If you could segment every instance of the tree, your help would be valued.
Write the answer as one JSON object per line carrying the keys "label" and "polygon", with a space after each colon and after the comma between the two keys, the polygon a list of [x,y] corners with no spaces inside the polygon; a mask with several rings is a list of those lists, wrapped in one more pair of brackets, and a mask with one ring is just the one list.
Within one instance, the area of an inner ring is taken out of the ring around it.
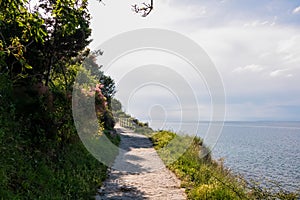
{"label": "tree", "polygon": [[105,96],[108,104],[109,108],[111,108],[111,100],[115,93],[115,85],[114,80],[110,77],[105,75],[101,69],[104,66],[100,65],[100,67],[97,63],[97,57],[96,53],[92,53],[85,59],[83,64],[85,68],[91,72],[91,75],[95,76],[96,79],[103,85],[102,90],[103,95]]}
{"label": "tree", "polygon": [[[80,140],[74,125],[71,106],[73,83],[78,71],[83,68],[81,63],[89,56],[89,49],[85,49],[90,42],[89,38],[91,31],[89,24],[90,16],[87,9],[88,0],[42,0],[33,8],[28,0],[0,0],[0,149],[0,196],[4,199],[14,199],[22,197],[26,199],[52,198],[61,199],[69,198],[82,199],[93,195],[94,190],[105,176],[105,167],[96,161],[88,154]],[[111,129],[114,125],[113,117],[106,103],[107,99],[111,98],[114,93],[114,84],[111,78],[103,75],[99,66],[92,62],[91,70],[100,74],[98,81],[87,90],[87,94],[96,102],[95,108],[92,112],[96,111],[101,127]],[[118,143],[118,137],[113,137],[113,142]],[[95,169],[100,170],[97,175]],[[63,189],[60,185],[64,185]]]}
{"label": "tree", "polygon": [[[0,5],[0,75],[12,83],[12,98],[18,117],[30,119],[31,123],[24,124],[31,127],[33,135],[39,130],[44,130],[39,132],[45,132],[54,137],[65,135],[69,135],[67,130],[66,123],[72,121],[71,108],[71,92],[76,74],[81,65],[84,60],[91,62],[88,64],[92,75],[96,76],[101,84],[101,92],[108,104],[108,111],[111,107],[111,100],[115,92],[115,86],[114,82],[110,77],[106,76],[100,71],[101,66],[96,65],[95,56],[89,52],[86,48],[90,41],[91,30],[89,26],[90,16],[87,8],[88,0],[40,0],[38,4],[32,7],[28,0],[1,0]],[[144,3],[142,7],[134,6],[136,12],[144,12],[143,16],[147,16],[153,8],[153,0],[148,4]],[[102,120],[107,121],[112,125],[112,116],[110,112],[105,112]]]}
{"label": "tree", "polygon": [[117,111],[121,111],[122,109],[122,105],[120,101],[114,98],[112,100],[112,111],[116,112]]}
{"label": "tree", "polygon": [[18,119],[26,119],[24,123],[24,128],[29,130],[30,137],[38,141],[46,135],[49,138],[57,138],[61,141],[70,137],[73,131],[70,93],[71,95],[72,85],[78,69],[88,52],[84,50],[90,41],[88,38],[92,32],[89,26],[90,16],[87,9],[88,0],[41,0],[33,9],[27,0],[5,0],[0,2],[0,75],[8,81],[12,81],[12,98]]}
{"label": "tree", "polygon": [[9,74],[9,77],[14,80],[27,77],[40,82],[43,81],[47,87],[52,73],[58,72],[65,73],[64,65],[70,58],[75,56],[87,46],[90,41],[87,39],[90,35],[91,31],[89,24],[90,17],[87,8],[87,0],[78,1],[68,0],[49,1],[43,0],[32,10],[29,9],[30,5],[26,0],[8,0],[0,2],[0,16],[1,40],[0,44],[1,52],[0,72]]}

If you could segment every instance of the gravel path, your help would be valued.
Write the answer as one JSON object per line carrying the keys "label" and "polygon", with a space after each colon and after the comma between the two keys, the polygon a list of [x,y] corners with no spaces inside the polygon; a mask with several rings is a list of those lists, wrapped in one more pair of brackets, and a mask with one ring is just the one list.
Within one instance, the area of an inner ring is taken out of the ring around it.
{"label": "gravel path", "polygon": [[99,195],[96,196],[96,200],[102,199],[103,200],[110,199],[121,200],[138,200],[142,199],[165,200],[182,200],[186,199],[184,189],[180,188],[180,182],[175,175],[166,168],[156,152],[150,140],[145,136],[134,133],[127,129],[117,126],[116,128],[121,137],[120,150],[119,154],[116,159],[114,164],[110,170],[107,180],[104,182],[103,186],[99,191]]}

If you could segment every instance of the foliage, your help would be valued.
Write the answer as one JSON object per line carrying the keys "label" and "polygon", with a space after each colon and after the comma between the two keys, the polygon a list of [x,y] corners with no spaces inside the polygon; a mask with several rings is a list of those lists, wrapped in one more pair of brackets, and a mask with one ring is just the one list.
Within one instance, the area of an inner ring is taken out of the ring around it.
{"label": "foliage", "polygon": [[[42,142],[43,148],[36,148],[29,139],[25,141],[20,132],[15,132],[11,136],[12,130],[0,128],[1,139],[0,148],[1,146],[0,157],[1,166],[0,169],[0,197],[3,199],[85,199],[92,198],[96,192],[96,188],[99,187],[106,176],[106,167],[99,162],[92,156],[87,151],[83,145],[79,142],[79,138],[74,138],[74,143],[61,147],[51,141],[46,141]],[[22,127],[20,123],[13,122],[18,129]]]}
{"label": "foliage", "polygon": [[154,148],[157,150],[162,148],[166,146],[171,140],[175,138],[176,134],[168,131],[160,131],[152,135],[151,139],[154,145]]}
{"label": "foliage", "polygon": [[[58,136],[54,138],[47,136],[49,133],[41,122],[36,121],[36,129],[32,130],[33,116],[26,116],[18,117],[16,114],[17,110],[13,100],[13,82],[6,76],[0,74],[0,112],[1,110],[0,120],[0,195],[1,199],[86,199],[93,196],[96,192],[96,188],[100,186],[106,175],[106,167],[93,157],[84,147],[76,134],[72,120],[67,119],[62,125]],[[120,139],[115,134],[113,138],[109,132],[104,132],[112,142],[118,145]],[[58,109],[52,114],[63,115]],[[64,102],[62,97],[60,102],[56,102],[58,107]],[[36,117],[37,118],[44,113],[39,113]],[[63,139],[67,136],[68,140]],[[72,137],[68,136],[70,133]]]}
{"label": "foliage", "polygon": [[0,1],[0,28],[1,32],[0,36],[0,75],[7,77],[12,84],[12,96],[11,100],[15,107],[15,114],[18,119],[26,119],[24,125],[28,129],[27,136],[32,138],[36,143],[44,137],[58,140],[67,143],[74,132],[72,123],[66,123],[72,121],[70,96],[75,75],[80,65],[80,61],[73,62],[72,58],[80,54],[89,42],[87,39],[90,35],[89,20],[90,18],[87,9],[87,1],[59,0],[61,1],[40,1],[33,9],[31,4],[27,0]]}
{"label": "foliage", "polygon": [[[97,93],[96,98],[96,105],[101,105],[102,103],[102,109],[98,106],[96,106],[96,111],[97,109],[98,116],[101,122],[104,122],[103,126],[106,129],[112,130],[115,124],[115,123],[112,112],[112,107],[111,102],[115,93],[115,84],[112,78],[108,76],[107,76],[100,70],[102,66],[97,65],[96,56],[93,54],[91,54],[85,58],[83,65],[84,69],[87,70],[88,76],[95,81],[96,87],[93,92],[95,91]],[[101,113],[101,115],[98,114]]]}
{"label": "foliage", "polygon": [[1,50],[1,55],[0,72],[9,74],[11,79],[16,81],[20,78],[26,77],[35,82],[45,81],[47,87],[50,80],[50,75],[57,72],[62,73],[66,70],[64,63],[68,62],[70,58],[76,56],[78,52],[84,49],[89,42],[87,39],[90,35],[91,31],[89,27],[89,21],[90,17],[87,11],[87,0],[77,1],[70,0],[48,1],[42,1],[33,9],[29,9],[31,5],[25,0],[1,1],[0,10],[0,20],[1,40],[0,44]]}
{"label": "foliage", "polygon": [[99,66],[97,63],[97,54],[95,53],[93,53],[86,57],[83,64],[84,68],[90,71],[92,76],[101,83],[103,87],[101,89],[102,92],[105,97],[108,104],[109,108],[111,108],[111,103],[113,96],[115,93],[115,85],[114,81],[111,77],[107,76],[100,70],[102,67],[102,65]]}
{"label": "foliage", "polygon": [[[0,199],[86,199],[93,196],[106,175],[106,167],[100,163],[87,152],[77,135],[72,116],[72,91],[75,78],[79,70],[83,68],[81,63],[89,56],[89,49],[84,50],[89,43],[88,38],[91,32],[89,25],[90,17],[87,8],[87,0],[64,0],[52,1],[42,0],[33,8],[31,3],[26,0],[2,0],[0,4],[0,150]],[[95,82],[94,86],[86,89],[85,94],[95,93],[95,107],[100,127],[112,130],[114,123],[113,118],[105,96],[112,97],[114,93],[114,83],[109,77],[104,76],[97,65],[93,64],[94,68],[86,71],[87,76],[92,76],[91,71],[99,71],[106,81]],[[104,134],[117,145],[119,140],[117,136],[111,137],[109,132]]]}
{"label": "foliage", "polygon": [[[296,199],[300,196],[294,193],[287,193],[282,191],[275,194],[257,187],[249,186],[243,178],[238,176],[234,176],[231,171],[225,168],[222,163],[212,160],[210,154],[203,158],[199,158],[199,152],[205,148],[201,139],[197,138],[193,138],[193,142],[187,149],[185,153],[176,161],[168,165],[168,168],[172,170],[182,181],[182,185],[186,190],[189,199],[264,199]],[[171,154],[175,154],[180,145],[185,145],[184,142],[178,142],[172,147],[167,149],[168,152],[158,151],[168,144],[168,143],[176,137],[182,137],[183,141],[185,136],[178,136],[174,133],[167,131],[160,131],[151,135],[151,140],[152,140],[155,148],[164,162],[167,163]]]}
{"label": "foliage", "polygon": [[112,106],[112,111],[115,112],[122,111],[122,105],[120,101],[114,98],[113,98],[111,102]]}

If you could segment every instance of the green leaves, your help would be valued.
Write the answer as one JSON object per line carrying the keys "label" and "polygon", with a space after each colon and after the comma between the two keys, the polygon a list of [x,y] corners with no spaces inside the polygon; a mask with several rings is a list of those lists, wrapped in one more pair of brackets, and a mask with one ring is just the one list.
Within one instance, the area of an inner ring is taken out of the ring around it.
{"label": "green leaves", "polygon": [[[82,62],[89,53],[81,53],[89,43],[88,37],[92,34],[89,25],[90,16],[87,7],[87,0],[58,0],[54,1],[44,0],[39,0],[37,7],[33,8],[28,0],[0,0],[0,119],[0,150],[2,146],[8,147],[0,151],[0,198],[9,199],[62,199],[70,198],[75,199],[85,199],[95,194],[96,184],[100,184],[105,175],[106,167],[102,165],[89,154],[85,149],[77,135],[72,116],[71,104],[73,83]],[[106,112],[105,119],[98,119],[101,124],[110,120],[112,125],[113,119],[108,110],[99,86],[90,92],[97,93],[99,102],[103,104],[103,108],[99,106],[99,112]],[[113,81],[107,78],[109,93],[113,87]],[[96,78],[93,85],[99,84],[99,78]],[[94,76],[87,71],[86,76]]]}
{"label": "green leaves", "polygon": [[32,12],[28,10],[29,4],[26,0],[8,0],[6,1],[0,1],[0,27],[1,31],[0,38],[0,51],[1,49],[0,58],[0,72],[8,72],[13,81],[27,77],[28,70],[32,70],[33,68],[32,64],[29,64],[30,60],[35,56],[28,55],[27,47],[34,42],[38,43],[43,44],[48,33],[43,29],[44,20],[39,16],[38,12]]}
{"label": "green leaves", "polygon": [[32,69],[32,66],[28,65],[30,64],[25,63],[24,67],[27,69]]}
{"label": "green leaves", "polygon": [[[89,43],[87,39],[91,33],[89,26],[90,16],[87,9],[87,0],[80,1],[70,0],[59,0],[55,1],[41,0],[37,3],[37,7],[33,8],[31,4],[26,0],[6,0],[0,2],[0,28],[1,32],[0,37],[0,72],[5,71],[11,74],[11,79],[18,79],[27,74],[31,76],[40,76],[46,73],[45,79],[46,83],[50,80],[52,75],[56,76],[56,72],[60,73],[64,73],[72,57],[78,56],[78,52],[83,50]],[[54,68],[60,68],[58,71]]]}

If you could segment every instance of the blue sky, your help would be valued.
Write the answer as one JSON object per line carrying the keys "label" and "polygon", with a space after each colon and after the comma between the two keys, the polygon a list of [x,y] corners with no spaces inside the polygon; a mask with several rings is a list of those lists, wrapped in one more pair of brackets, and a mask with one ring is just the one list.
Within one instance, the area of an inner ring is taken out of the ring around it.
{"label": "blue sky", "polygon": [[[104,7],[95,1],[91,3],[90,10],[92,15],[93,41],[90,47],[94,49],[103,42],[120,33],[141,28],[162,28],[175,31],[184,35],[195,41],[206,51],[218,70],[222,78],[226,93],[226,120],[300,120],[300,0],[205,0],[165,0],[155,1],[155,8],[148,17],[143,18],[131,11],[130,4],[143,2],[134,0],[127,1],[107,0]],[[167,108],[158,109],[154,112],[150,105],[162,105],[171,104],[161,99],[157,102],[157,96],[142,98],[143,95],[137,94],[135,108],[130,110],[134,116],[147,120],[151,111],[158,114],[151,117],[158,119],[167,116],[170,120],[176,118],[176,112],[168,112]],[[125,68],[130,65],[136,64],[140,61],[136,58],[126,58],[118,63]],[[204,117],[209,119],[210,106],[208,101],[203,101],[201,106]],[[171,61],[162,61],[169,64],[171,68],[177,64]],[[124,102],[126,110],[132,107]],[[144,101],[149,101],[147,109],[145,106]],[[204,95],[199,91],[199,98]],[[114,78],[115,74],[109,74]]]}

